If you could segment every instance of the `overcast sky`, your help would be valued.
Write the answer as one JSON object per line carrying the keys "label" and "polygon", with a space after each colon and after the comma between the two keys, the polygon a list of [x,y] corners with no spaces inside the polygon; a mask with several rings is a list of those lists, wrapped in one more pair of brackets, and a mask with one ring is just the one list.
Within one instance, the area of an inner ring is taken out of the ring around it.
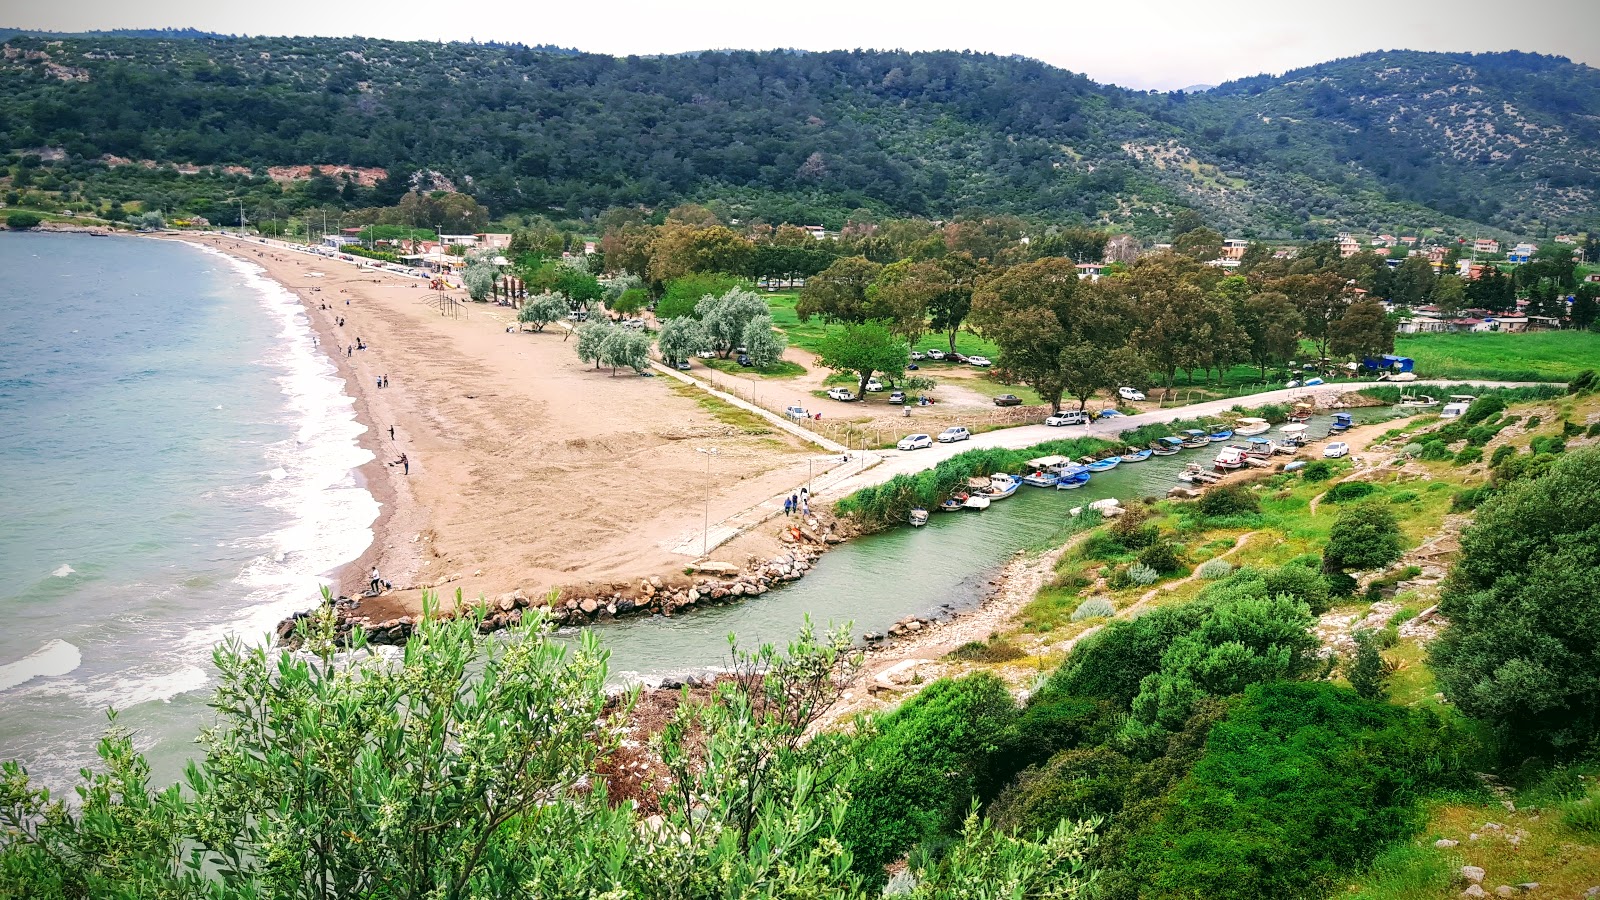
{"label": "overcast sky", "polygon": [[225,33],[285,35],[361,35],[402,39],[506,41],[554,44],[614,55],[668,53],[708,49],[968,49],[1033,57],[1108,82],[1130,87],[1169,89],[1285,70],[1373,50],[1525,50],[1562,55],[1590,65],[1600,65],[1600,0],[1553,0],[1421,2],[1414,0],[1238,0],[1229,4],[1186,0],[1057,0],[1053,2],[946,2],[942,0],[722,0],[551,2],[512,0],[352,2],[348,0],[275,0],[271,2],[61,0],[0,8],[0,26],[70,31],[184,26]]}

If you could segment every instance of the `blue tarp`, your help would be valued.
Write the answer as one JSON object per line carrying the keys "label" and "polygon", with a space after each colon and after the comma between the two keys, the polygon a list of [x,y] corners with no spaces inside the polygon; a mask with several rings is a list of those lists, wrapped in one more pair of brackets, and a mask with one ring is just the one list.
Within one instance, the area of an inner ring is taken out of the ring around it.
{"label": "blue tarp", "polygon": [[1363,360],[1363,367],[1372,370],[1384,370],[1392,372],[1412,372],[1414,364],[1414,360],[1410,358],[1391,355],[1384,355],[1377,359],[1367,358]]}

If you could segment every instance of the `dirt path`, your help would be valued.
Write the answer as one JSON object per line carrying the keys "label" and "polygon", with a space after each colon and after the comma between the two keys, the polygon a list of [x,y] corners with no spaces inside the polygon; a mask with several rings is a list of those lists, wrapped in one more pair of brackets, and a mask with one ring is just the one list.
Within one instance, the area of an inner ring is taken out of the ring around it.
{"label": "dirt path", "polygon": [[[1183,579],[1155,587],[1141,596],[1137,602],[1121,612],[1131,613],[1140,609],[1147,603],[1162,593],[1173,590],[1185,584],[1191,583],[1199,578],[1198,565],[1194,571]],[[1246,532],[1237,539],[1232,548],[1218,555],[1212,559],[1225,559],[1243,548],[1247,541],[1259,532]]]}

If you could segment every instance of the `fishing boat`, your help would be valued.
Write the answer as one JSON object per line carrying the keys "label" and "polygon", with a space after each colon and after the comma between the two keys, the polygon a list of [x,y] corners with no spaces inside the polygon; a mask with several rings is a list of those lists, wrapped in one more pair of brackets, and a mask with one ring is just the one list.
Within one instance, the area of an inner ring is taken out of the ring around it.
{"label": "fishing boat", "polygon": [[1274,449],[1275,452],[1293,455],[1304,445],[1306,440],[1305,435],[1307,428],[1304,424],[1291,424],[1285,426],[1281,429],[1282,435]]}
{"label": "fishing boat", "polygon": [[1059,480],[1061,471],[1072,464],[1070,460],[1063,456],[1053,455],[1030,460],[1026,464],[1030,474],[1022,476],[1022,483],[1039,487],[1053,487]]}
{"label": "fishing boat", "polygon": [[1234,428],[1234,434],[1241,437],[1260,434],[1269,431],[1271,426],[1264,418],[1246,417],[1238,420]]}
{"label": "fishing boat", "polygon": [[1330,425],[1330,433],[1336,433],[1345,431],[1352,427],[1353,423],[1351,414],[1345,413],[1334,413]]}
{"label": "fishing boat", "polygon": [[1046,488],[1055,486],[1059,480],[1060,476],[1058,472],[1047,470],[1036,470],[1027,475],[1021,476],[1022,483],[1027,485]]}
{"label": "fishing boat", "polygon": [[929,518],[929,512],[924,508],[919,507],[911,509],[909,517],[909,524],[914,527],[920,527],[926,524]]}
{"label": "fishing boat", "polygon": [[1220,480],[1221,476],[1213,472],[1206,471],[1198,463],[1190,463],[1185,470],[1177,475],[1178,479],[1187,483],[1204,484],[1209,484]]}
{"label": "fishing boat", "polygon": [[1259,458],[1269,458],[1273,452],[1273,442],[1270,438],[1258,437],[1250,437],[1244,449],[1247,456]]}
{"label": "fishing boat", "polygon": [[1208,437],[1208,442],[1220,442],[1228,440],[1232,438],[1234,434],[1233,430],[1227,426],[1219,424],[1211,427]]}
{"label": "fishing boat", "polygon": [[1313,407],[1309,404],[1302,403],[1296,404],[1288,415],[1288,418],[1291,423],[1298,423],[1307,421],[1312,417],[1313,411]]}
{"label": "fishing boat", "polygon": [[1214,460],[1214,467],[1225,470],[1235,470],[1244,466],[1245,454],[1242,448],[1231,446],[1223,448]]}
{"label": "fishing boat", "polygon": [[1157,456],[1169,456],[1178,454],[1183,446],[1182,440],[1174,437],[1165,437],[1156,440],[1149,445],[1153,454]]}
{"label": "fishing boat", "polygon": [[1004,499],[1014,494],[1020,487],[1023,482],[1020,477],[1002,473],[997,473],[991,476],[991,482],[984,494],[990,500]]}
{"label": "fishing boat", "polygon": [[1080,488],[1089,482],[1091,477],[1086,467],[1079,465],[1074,465],[1063,469],[1055,486],[1056,490],[1070,490]]}
{"label": "fishing boat", "polygon": [[946,512],[956,511],[962,508],[966,498],[963,494],[961,497],[952,497],[942,501],[939,505],[940,510]]}
{"label": "fishing boat", "polygon": [[1182,432],[1181,446],[1189,449],[1204,447],[1209,443],[1210,439],[1206,432],[1198,429],[1189,429]]}
{"label": "fishing boat", "polygon": [[1402,395],[1399,401],[1396,405],[1400,407],[1413,408],[1431,408],[1439,405],[1439,401],[1428,395]]}
{"label": "fishing boat", "polygon": [[1136,450],[1130,447],[1128,452],[1119,457],[1121,463],[1133,463],[1145,461],[1153,455],[1154,451],[1150,449],[1144,449]]}
{"label": "fishing boat", "polygon": [[1114,468],[1121,462],[1121,458],[1114,456],[1104,459],[1096,460],[1088,463],[1084,466],[1089,473],[1095,473],[1104,472]]}
{"label": "fishing boat", "polygon": [[963,503],[964,509],[981,510],[988,508],[991,502],[989,498],[980,494],[971,494]]}

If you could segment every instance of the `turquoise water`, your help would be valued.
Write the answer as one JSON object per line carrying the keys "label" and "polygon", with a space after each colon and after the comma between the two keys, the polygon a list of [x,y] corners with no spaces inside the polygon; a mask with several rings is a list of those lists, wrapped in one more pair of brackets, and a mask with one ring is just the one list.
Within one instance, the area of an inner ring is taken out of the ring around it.
{"label": "turquoise water", "polygon": [[152,754],[159,779],[174,779],[208,713],[211,647],[230,634],[258,641],[281,615],[308,606],[325,574],[365,549],[378,507],[351,472],[370,456],[354,443],[361,432],[341,382],[314,346],[306,317],[292,295],[259,277],[259,269],[193,246],[129,238],[33,233],[0,235],[0,270],[7,273],[7,302],[0,306],[0,416],[7,436],[0,449],[0,666],[0,759],[20,759],[49,783],[61,784],[91,758],[110,706]]}

